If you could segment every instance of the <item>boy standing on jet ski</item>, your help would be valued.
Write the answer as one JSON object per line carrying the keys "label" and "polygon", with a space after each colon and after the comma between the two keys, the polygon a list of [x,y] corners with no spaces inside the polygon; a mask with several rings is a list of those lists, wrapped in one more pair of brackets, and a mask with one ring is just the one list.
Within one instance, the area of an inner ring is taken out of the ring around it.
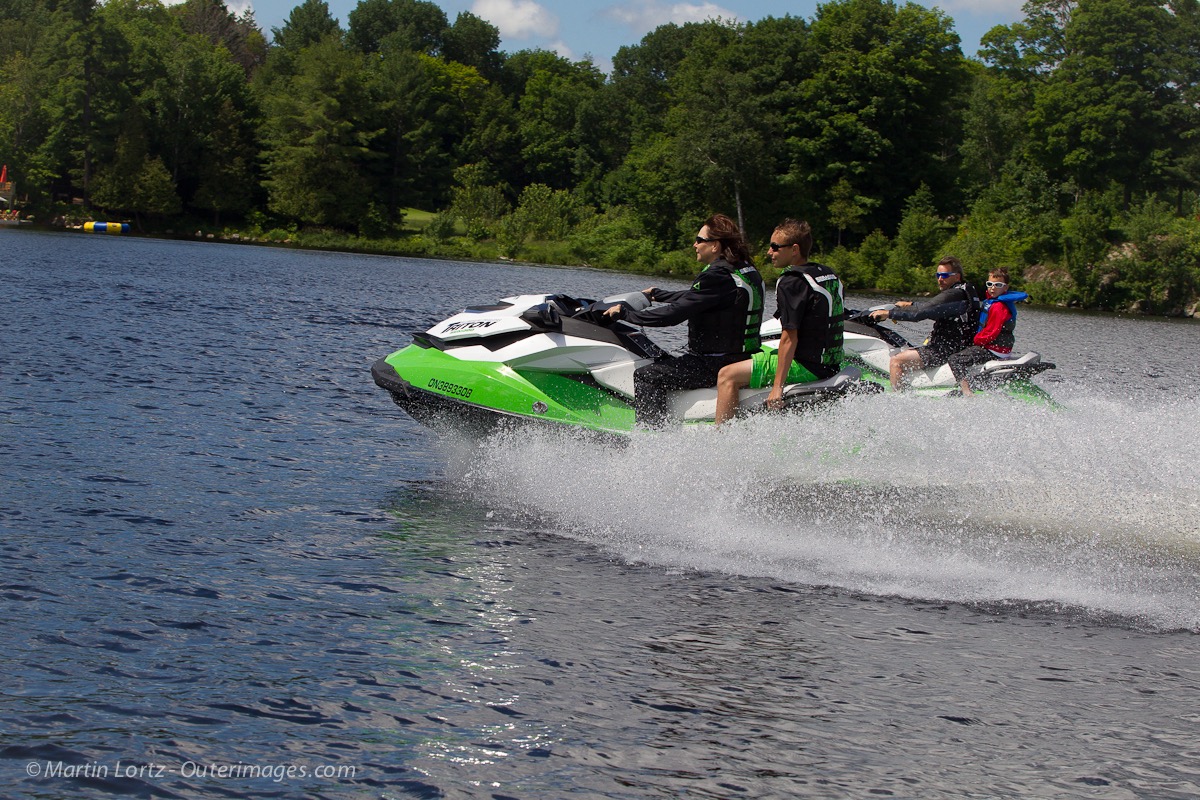
{"label": "boy standing on jet ski", "polygon": [[785,268],[776,285],[777,311],[782,330],[778,350],[762,349],[748,360],[725,367],[719,375],[715,423],[719,425],[733,417],[737,411],[740,389],[749,386],[756,389],[772,385],[766,404],[769,408],[780,409],[784,407],[783,388],[786,384],[806,383],[831,377],[838,372],[843,355],[844,309],[843,288],[837,275],[828,267],[807,261],[812,245],[811,226],[806,222],[786,218],[772,233],[769,256],[774,266]]}
{"label": "boy standing on jet ski", "polygon": [[903,390],[903,378],[912,371],[942,366],[947,363],[950,356],[971,344],[975,331],[980,304],[979,296],[974,287],[964,280],[961,262],[955,256],[948,256],[940,260],[935,273],[940,293],[928,301],[915,305],[910,301],[898,301],[893,309],[872,311],[871,318],[879,320],[884,318],[903,321],[936,320],[927,343],[919,347],[902,350],[891,358],[889,364],[889,377],[893,390]]}
{"label": "boy standing on jet ski", "polygon": [[752,264],[748,248],[737,223],[726,215],[716,214],[707,219],[695,238],[696,259],[705,265],[689,289],[674,291],[651,288],[644,291],[650,300],[664,304],[641,311],[634,311],[623,305],[614,306],[605,313],[638,326],[669,327],[685,321],[689,322],[688,353],[677,357],[665,357],[634,372],[634,405],[636,422],[641,425],[660,427],[666,423],[668,392],[711,387],[717,384],[718,375],[724,366],[747,359],[761,348],[760,329],[765,289],[761,276]]}

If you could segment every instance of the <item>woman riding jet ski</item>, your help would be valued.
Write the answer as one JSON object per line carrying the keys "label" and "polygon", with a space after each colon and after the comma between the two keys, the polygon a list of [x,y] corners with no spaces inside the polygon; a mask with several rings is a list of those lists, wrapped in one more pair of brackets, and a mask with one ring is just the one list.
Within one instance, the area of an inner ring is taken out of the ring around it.
{"label": "woman riding jet ski", "polygon": [[[596,302],[559,295],[527,295],[505,298],[495,305],[469,308],[414,337],[412,344],[373,364],[373,378],[412,417],[421,423],[488,428],[503,419],[538,420],[620,435],[634,429],[634,371],[665,354],[634,325],[606,317],[604,312],[618,303],[637,311],[650,305],[644,293],[634,292]],[[849,367],[828,380],[787,386],[784,397],[792,407],[822,401],[862,388],[877,391],[878,386],[860,381],[858,368]],[[712,422],[716,410],[716,387],[670,393],[668,414],[681,423]],[[742,391],[740,406],[747,411],[761,409],[770,389]]]}

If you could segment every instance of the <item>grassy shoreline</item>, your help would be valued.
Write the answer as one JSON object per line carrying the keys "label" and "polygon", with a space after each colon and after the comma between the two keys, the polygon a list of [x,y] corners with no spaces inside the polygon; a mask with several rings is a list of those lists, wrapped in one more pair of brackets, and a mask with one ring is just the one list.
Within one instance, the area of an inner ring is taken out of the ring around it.
{"label": "grassy shoreline", "polygon": [[[618,265],[602,259],[590,260],[579,257],[580,243],[568,241],[528,241],[520,244],[518,257],[507,256],[496,239],[475,240],[462,235],[439,238],[427,235],[425,229],[433,214],[410,209],[405,219],[406,226],[391,237],[364,237],[331,230],[273,229],[264,233],[261,229],[224,227],[218,232],[199,226],[189,233],[170,229],[164,230],[132,231],[121,235],[194,241],[201,241],[387,256],[490,263],[526,264],[536,266],[594,269],[623,274],[689,280],[697,271],[696,263],[690,251],[639,253],[641,258],[623,259]],[[1176,314],[1155,314],[1139,309],[1105,309],[1066,302],[1039,302],[1034,299],[1028,303],[1034,307],[1111,314],[1117,316],[1198,319],[1200,309],[1196,303]],[[882,297],[924,297],[932,295],[933,291],[893,292],[875,287],[857,286],[851,281],[846,290],[859,294]],[[758,267],[768,285],[773,285],[780,273],[760,253]],[[31,225],[25,228],[62,230],[62,226]],[[1037,298],[1037,283],[1026,281],[1031,296]],[[830,259],[832,254],[817,254],[813,260]],[[82,224],[65,227],[82,232]],[[826,261],[835,269],[840,269],[836,261]]]}

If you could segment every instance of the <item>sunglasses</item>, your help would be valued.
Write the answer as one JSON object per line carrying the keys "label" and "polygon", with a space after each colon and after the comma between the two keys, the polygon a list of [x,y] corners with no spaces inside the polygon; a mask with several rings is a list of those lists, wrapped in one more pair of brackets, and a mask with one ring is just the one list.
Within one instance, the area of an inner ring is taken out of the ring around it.
{"label": "sunglasses", "polygon": [[986,286],[988,289],[1004,287],[1008,283],[999,281],[987,281]]}
{"label": "sunglasses", "polygon": [[935,274],[937,279],[947,279],[958,274],[954,272],[936,272]]}
{"label": "sunglasses", "polygon": [[703,243],[718,242],[721,240],[718,238],[707,238],[697,235],[695,238],[695,244]]}
{"label": "sunglasses", "polygon": [[779,251],[779,250],[795,246],[794,244],[784,244],[773,242],[769,242],[769,250],[773,252]]}

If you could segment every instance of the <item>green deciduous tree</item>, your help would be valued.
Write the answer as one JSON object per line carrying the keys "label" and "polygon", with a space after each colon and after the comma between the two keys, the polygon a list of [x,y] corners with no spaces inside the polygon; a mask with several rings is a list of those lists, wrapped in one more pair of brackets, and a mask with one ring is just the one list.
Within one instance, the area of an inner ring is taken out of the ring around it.
{"label": "green deciduous tree", "polygon": [[842,245],[841,235],[843,230],[857,228],[867,213],[875,204],[874,199],[857,194],[848,179],[843,178],[830,190],[830,200],[828,210],[828,216],[830,223],[838,230],[837,245]]}
{"label": "green deciduous tree", "polygon": [[133,184],[132,203],[135,215],[146,214],[161,216],[178,214],[181,209],[181,202],[175,187],[173,178],[159,157],[153,157],[145,162],[142,169],[137,175]]}
{"label": "green deciduous tree", "polygon": [[198,170],[197,188],[192,201],[197,208],[212,212],[214,225],[220,225],[222,213],[242,214],[253,209],[258,181],[258,172],[253,161],[257,153],[244,117],[231,100],[227,99],[218,108],[206,128],[208,132],[202,143],[202,158]]}
{"label": "green deciduous tree", "polygon": [[629,134],[639,139],[662,130],[671,100],[670,81],[706,26],[702,23],[688,23],[683,25],[670,24],[662,25],[644,36],[638,44],[619,48],[613,59],[611,82],[614,89],[613,98],[625,111],[628,117]]}
{"label": "green deciduous tree", "polygon": [[[225,42],[204,33],[187,34],[182,24],[185,17],[159,6],[130,0],[122,0],[106,4],[100,17],[121,43],[122,51],[129,54],[113,79],[119,78],[122,92],[119,101],[128,114],[135,111],[142,121],[141,134],[147,161],[158,159],[169,174],[173,192],[190,201],[207,175],[210,187],[203,199],[211,208],[214,170],[224,174],[227,185],[226,202],[236,193],[244,198],[238,203],[223,203],[228,210],[247,210],[250,194],[244,187],[257,179],[253,130],[257,113],[246,79],[245,69],[235,61]],[[230,167],[237,165],[240,176],[231,175]],[[227,162],[218,167],[211,163],[214,158]],[[213,19],[224,7],[217,2]]]}
{"label": "green deciduous tree", "polygon": [[1065,53],[1035,97],[1031,118],[1031,150],[1047,170],[1081,189],[1103,188],[1111,180],[1126,187],[1126,202],[1134,192],[1160,183],[1169,160],[1171,124],[1167,110],[1178,101],[1172,48],[1171,15],[1158,0],[1081,0],[1064,29]]}
{"label": "green deciduous tree", "polygon": [[452,191],[451,211],[462,222],[471,238],[481,239],[491,235],[497,223],[510,212],[511,206],[506,197],[503,187],[496,184],[486,165],[470,164],[457,168],[454,176],[456,184]]}
{"label": "green deciduous tree", "polygon": [[503,59],[498,50],[500,42],[499,30],[494,25],[470,12],[463,11],[458,14],[453,25],[446,29],[443,36],[442,55],[446,60],[458,62],[475,68],[489,81],[498,80],[503,64]]}
{"label": "green deciduous tree", "polygon": [[653,271],[660,266],[664,256],[662,249],[641,225],[637,217],[621,206],[612,206],[587,225],[577,228],[571,240],[571,248],[584,264],[637,271]]}
{"label": "green deciduous tree", "polygon": [[590,61],[571,62],[554,56],[554,60],[544,59],[526,76],[518,102],[517,129],[521,144],[521,155],[526,173],[526,182],[539,182],[555,188],[567,188],[575,185],[580,177],[580,168],[586,161],[586,144],[591,133],[581,121],[581,112],[590,106],[589,102],[599,89],[604,78]]}
{"label": "green deciduous tree", "polygon": [[581,209],[577,200],[571,193],[564,190],[555,190],[542,184],[533,184],[522,189],[517,205],[512,214],[522,234],[535,239],[558,240],[565,240],[581,217]]}
{"label": "green deciduous tree", "polygon": [[905,202],[905,212],[888,256],[887,268],[880,278],[879,288],[894,292],[907,292],[928,285],[929,270],[941,254],[942,248],[952,235],[952,228],[937,214],[932,192],[928,186],[923,185]]}
{"label": "green deciduous tree", "polygon": [[330,36],[340,36],[342,32],[337,20],[333,18],[326,0],[305,0],[292,9],[283,27],[272,29],[273,40],[276,47],[293,54]]}
{"label": "green deciduous tree", "polygon": [[817,59],[815,70],[802,86],[802,101],[796,104],[791,125],[800,180],[821,197],[842,179],[847,179],[859,194],[879,200],[879,205],[865,220],[865,228],[893,228],[899,219],[903,200],[925,182],[943,199],[953,188],[961,124],[957,111],[970,79],[950,20],[944,13],[908,3],[900,7],[885,0],[837,0],[821,5],[811,27],[811,38]]}
{"label": "green deciduous tree", "polygon": [[673,139],[675,159],[680,170],[693,173],[698,197],[704,198],[710,207],[734,210],[740,226],[745,230],[745,195],[761,188],[767,150],[767,126],[752,75],[747,68],[748,52],[738,42],[743,30],[740,26],[715,22],[705,26],[693,42],[693,48],[680,64],[671,81],[673,104],[667,116],[667,130]]}
{"label": "green deciduous tree", "polygon": [[963,140],[960,150],[962,161],[960,182],[967,197],[973,199],[988,187],[1001,181],[1007,165],[1020,156],[1026,142],[1026,121],[1028,114],[1028,92],[1023,91],[1023,84],[1015,84],[1007,78],[994,72],[977,70],[974,75],[970,94],[963,112]]}
{"label": "green deciduous tree", "polygon": [[1181,316],[1189,303],[1194,304],[1200,292],[1200,226],[1195,219],[1183,219],[1174,214],[1170,205],[1150,197],[1134,207],[1123,223],[1132,247],[1125,248],[1117,260],[1118,274],[1117,286],[1124,294],[1122,301],[1143,312]]}
{"label": "green deciduous tree", "polygon": [[873,289],[880,285],[880,277],[887,265],[892,245],[883,231],[875,230],[866,236],[856,251],[843,247],[836,247],[826,261],[837,273],[847,288],[860,288]]}
{"label": "green deciduous tree", "polygon": [[33,57],[44,82],[41,89],[47,124],[46,135],[39,144],[36,160],[51,167],[54,175],[51,191],[61,195],[86,197],[97,165],[114,156],[122,112],[128,104],[129,91],[125,81],[130,61],[125,42],[92,0],[72,0],[57,4],[51,11],[49,28],[39,40]]}
{"label": "green deciduous tree", "polygon": [[347,37],[349,44],[364,53],[379,52],[388,43],[394,48],[434,55],[441,52],[448,23],[446,15],[439,6],[427,0],[361,0],[350,13]]}
{"label": "green deciduous tree", "polygon": [[295,75],[272,83],[261,99],[268,118],[265,127],[266,150],[264,154],[270,210],[303,223],[355,230],[372,200],[371,191],[363,191],[366,166],[375,156],[367,145],[381,132],[376,128],[364,127],[359,121],[372,119],[363,56],[344,47],[336,38],[327,38],[300,51],[295,60]]}
{"label": "green deciduous tree", "polygon": [[679,228],[681,220],[687,220],[689,225],[704,218],[705,203],[697,198],[697,180],[689,171],[682,169],[675,156],[675,145],[671,136],[659,132],[636,142],[619,167],[608,177],[608,206],[622,206],[622,215],[635,218],[641,230],[660,241],[675,244],[681,235]]}
{"label": "green deciduous tree", "polygon": [[379,58],[370,60],[372,107],[380,134],[373,140],[372,148],[379,156],[370,167],[379,185],[378,201],[393,214],[405,206],[438,207],[446,203],[463,141],[473,127],[476,111],[490,99],[487,83],[474,68],[406,50],[389,49]]}
{"label": "green deciduous tree", "polygon": [[1112,228],[1115,211],[1112,199],[1099,192],[1085,192],[1071,208],[1070,213],[1061,220],[1062,242],[1065,263],[1081,300],[1089,304],[1110,292],[1112,281],[1105,271],[1105,258],[1110,248],[1109,237]]}

